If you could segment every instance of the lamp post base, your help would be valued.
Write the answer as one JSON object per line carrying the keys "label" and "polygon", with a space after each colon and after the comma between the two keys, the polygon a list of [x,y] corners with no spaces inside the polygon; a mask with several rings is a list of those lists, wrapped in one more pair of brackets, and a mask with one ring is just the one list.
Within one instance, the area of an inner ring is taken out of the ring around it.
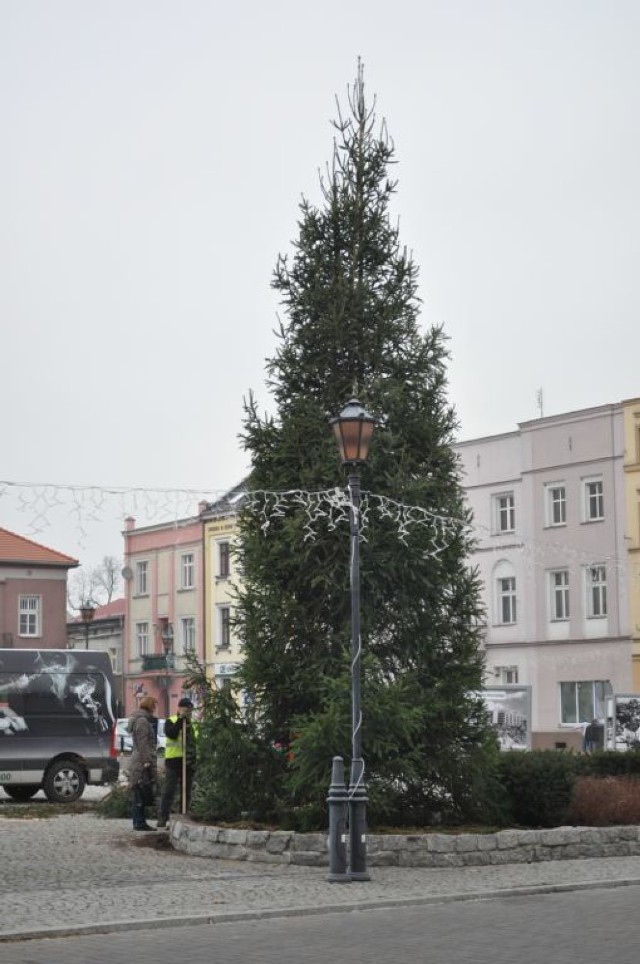
{"label": "lamp post base", "polygon": [[351,876],[348,871],[346,822],[348,797],[344,779],[344,772],[343,759],[337,755],[332,762],[332,779],[327,800],[329,807],[329,872],[327,880],[333,883],[346,883],[351,881]]}
{"label": "lamp post base", "polygon": [[352,881],[367,881],[371,879],[366,869],[366,838],[367,830],[366,807],[368,800],[363,780],[364,764],[360,758],[352,762],[351,781],[349,789],[349,801],[348,805],[349,817],[350,860],[349,871]]}

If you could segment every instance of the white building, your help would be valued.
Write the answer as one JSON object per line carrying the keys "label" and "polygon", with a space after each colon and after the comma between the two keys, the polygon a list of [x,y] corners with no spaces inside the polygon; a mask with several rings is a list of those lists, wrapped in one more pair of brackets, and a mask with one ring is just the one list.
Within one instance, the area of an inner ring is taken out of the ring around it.
{"label": "white building", "polygon": [[580,746],[582,724],[604,715],[604,697],[608,692],[632,692],[632,652],[626,567],[623,406],[608,405],[522,423],[516,432],[462,442],[455,446],[463,465],[462,481],[474,519],[477,548],[473,558],[483,580],[486,611],[487,683],[529,684],[532,688],[532,747]]}

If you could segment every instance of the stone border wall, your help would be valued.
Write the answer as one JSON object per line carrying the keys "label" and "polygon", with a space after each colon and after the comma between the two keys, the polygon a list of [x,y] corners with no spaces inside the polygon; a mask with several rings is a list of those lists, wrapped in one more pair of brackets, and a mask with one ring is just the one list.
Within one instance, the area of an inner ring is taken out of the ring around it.
{"label": "stone border wall", "polygon": [[[369,866],[453,867],[536,862],[549,860],[640,855],[640,826],[617,826],[604,828],[566,827],[547,830],[505,830],[484,835],[431,833],[404,835],[367,835],[367,862]],[[180,817],[172,819],[170,832],[172,847],[187,854],[216,858],[312,866],[328,866],[328,838],[326,833],[306,833],[229,829],[203,825]]]}

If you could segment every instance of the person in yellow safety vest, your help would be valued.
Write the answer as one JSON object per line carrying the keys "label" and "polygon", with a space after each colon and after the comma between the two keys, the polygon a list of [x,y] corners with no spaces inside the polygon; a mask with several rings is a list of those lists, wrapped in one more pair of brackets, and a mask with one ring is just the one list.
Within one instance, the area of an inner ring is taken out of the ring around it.
{"label": "person in yellow safety vest", "polygon": [[[157,826],[160,829],[166,828],[178,785],[182,788],[183,754],[185,758],[186,782],[186,810],[189,806],[197,757],[197,745],[198,731],[197,724],[191,719],[194,705],[189,698],[181,698],[178,704],[178,712],[166,719],[164,731],[166,739],[165,754],[165,775],[163,791],[161,796]],[[183,737],[186,741],[183,748]]]}

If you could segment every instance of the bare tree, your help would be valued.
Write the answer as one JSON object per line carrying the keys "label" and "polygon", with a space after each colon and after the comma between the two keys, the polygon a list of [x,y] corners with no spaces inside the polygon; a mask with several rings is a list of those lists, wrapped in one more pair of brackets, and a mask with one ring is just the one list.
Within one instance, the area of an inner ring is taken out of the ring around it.
{"label": "bare tree", "polygon": [[120,587],[120,575],[121,565],[119,561],[116,557],[105,555],[102,560],[101,564],[93,570],[97,590],[106,596],[106,603],[110,603]]}
{"label": "bare tree", "polygon": [[71,611],[78,611],[82,606],[89,605],[96,607],[110,603],[120,587],[120,563],[114,556],[104,556],[101,563],[97,566],[92,568],[79,567],[69,577],[67,594],[68,606]]}

